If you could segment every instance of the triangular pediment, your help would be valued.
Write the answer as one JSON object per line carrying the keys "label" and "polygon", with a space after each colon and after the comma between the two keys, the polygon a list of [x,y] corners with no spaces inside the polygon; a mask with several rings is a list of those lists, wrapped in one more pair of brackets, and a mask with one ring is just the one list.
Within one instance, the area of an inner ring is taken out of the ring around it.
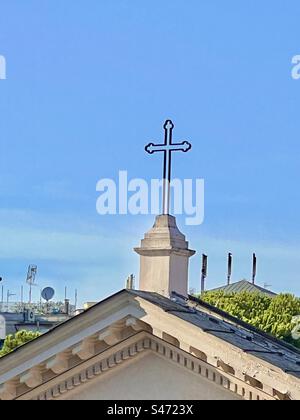
{"label": "triangular pediment", "polygon": [[[233,400],[242,398],[228,389],[228,380],[215,372],[208,372],[204,369],[201,374],[201,366],[191,358],[179,354],[167,344],[162,342],[147,334],[144,338],[140,338],[135,344],[124,350],[126,358],[122,360],[122,351],[115,354],[104,364],[109,368],[100,372],[103,361],[92,365],[79,374],[84,380],[81,384],[59,395],[56,399],[80,400],[97,400],[101,399],[106,400],[116,399],[121,400],[140,400],[144,399],[157,400]],[[59,385],[59,389],[65,389],[71,388],[74,375]],[[52,394],[48,392],[38,396],[43,399]]]}
{"label": "triangular pediment", "polygon": [[[223,374],[194,357],[146,332],[141,332],[97,356],[96,356],[51,380],[37,389],[30,390],[18,399],[52,400],[57,399],[77,400],[82,399],[153,399],[238,399],[250,392],[249,387],[240,382],[238,384],[232,383],[228,375]],[[253,395],[253,398],[258,398],[258,395]]]}
{"label": "triangular pediment", "polygon": [[[175,379],[182,376],[182,384],[188,377],[199,389],[198,400],[208,397],[200,392],[203,383],[208,383],[212,393],[229,398],[260,399],[291,398],[296,399],[300,394],[300,381],[267,361],[245,351],[236,344],[194,323],[189,322],[186,316],[188,310],[170,301],[159,306],[141,296],[122,291],[25,346],[0,360],[0,399],[71,399],[73,395],[85,394],[83,389],[93,387],[100,399],[109,397],[97,390],[103,381],[113,375],[112,382],[122,378],[126,371],[130,376],[140,366],[148,366],[153,359],[161,369],[162,362],[167,370],[173,365]],[[136,380],[146,380],[152,371],[140,370]],[[197,398],[191,387],[188,399]],[[245,336],[245,343],[251,344]],[[143,399],[148,399],[149,395],[144,395]],[[180,317],[175,314],[180,311]],[[113,393],[112,399],[117,398]]]}

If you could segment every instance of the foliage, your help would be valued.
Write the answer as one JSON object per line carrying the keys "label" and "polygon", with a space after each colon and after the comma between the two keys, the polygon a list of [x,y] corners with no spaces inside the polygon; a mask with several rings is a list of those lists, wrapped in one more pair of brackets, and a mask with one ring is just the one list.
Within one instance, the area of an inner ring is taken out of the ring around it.
{"label": "foliage", "polygon": [[37,338],[41,335],[39,332],[35,332],[29,331],[23,330],[25,331],[20,331],[13,335],[8,335],[5,340],[2,348],[0,352],[0,357],[2,357],[17,348]]}
{"label": "foliage", "polygon": [[216,292],[208,292],[202,294],[200,298],[210,304],[250,324],[255,327],[273,335],[278,338],[290,343],[299,348],[300,348],[300,339],[293,339],[292,332],[295,328],[295,323],[292,322],[293,317],[300,315],[300,299],[290,294],[281,294],[272,298],[268,296],[257,293],[242,292],[238,293],[226,294],[222,291]]}

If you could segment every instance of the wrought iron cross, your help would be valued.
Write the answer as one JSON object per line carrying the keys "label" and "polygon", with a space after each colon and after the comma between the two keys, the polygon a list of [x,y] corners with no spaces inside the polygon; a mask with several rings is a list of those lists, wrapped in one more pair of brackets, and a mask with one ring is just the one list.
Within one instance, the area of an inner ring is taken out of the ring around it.
{"label": "wrought iron cross", "polygon": [[146,152],[152,154],[158,152],[164,152],[163,169],[163,214],[165,215],[169,214],[170,208],[170,195],[172,160],[172,152],[179,151],[183,152],[187,152],[191,149],[192,145],[188,142],[184,141],[180,143],[173,143],[172,140],[174,125],[171,120],[167,120],[164,125],[165,134],[164,143],[160,144],[149,143],[145,148]]}

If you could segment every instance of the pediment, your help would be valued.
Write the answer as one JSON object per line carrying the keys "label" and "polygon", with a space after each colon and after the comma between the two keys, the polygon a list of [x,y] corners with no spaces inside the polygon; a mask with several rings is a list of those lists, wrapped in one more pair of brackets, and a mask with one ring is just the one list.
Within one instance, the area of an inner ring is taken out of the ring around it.
{"label": "pediment", "polygon": [[[115,346],[114,352],[110,349],[65,373],[54,378],[47,383],[19,397],[20,400],[49,400],[62,399],[72,400],[85,399],[90,400],[101,399],[145,399],[146,394],[148,399],[233,399],[241,399],[251,392],[250,387],[242,383],[232,383],[227,374],[222,374],[196,358],[146,332],[140,332],[120,345]],[[267,396],[252,394],[252,398],[259,399]]]}
{"label": "pediment", "polygon": [[[193,361],[186,359],[187,367],[171,359],[171,350],[163,355],[152,349],[145,349],[134,356],[115,366],[106,371],[106,373],[95,375],[95,377],[70,391],[58,397],[58,399],[77,400],[109,400],[113,399],[124,400],[141,400],[145,399],[152,400],[229,400],[243,399],[241,397],[221,385],[221,376],[216,376],[214,382],[212,373],[211,381],[199,372],[199,367],[193,365]],[[144,345],[152,347],[151,338],[147,337]]]}
{"label": "pediment", "polygon": [[203,382],[208,381],[215,391],[234,398],[256,399],[296,399],[300,397],[300,385],[297,379],[274,366],[217,336],[212,335],[203,329],[175,316],[170,312],[156,306],[140,297],[135,297],[125,292],[121,292],[39,338],[0,360],[0,399],[71,399],[72,395],[83,392],[85,387],[93,387],[94,382],[101,389],[101,381],[113,375],[116,381],[119,375],[127,369],[137,369],[142,358],[154,357],[158,364],[163,360],[167,369],[170,364],[176,366],[176,372],[186,372],[187,377],[193,377],[200,389]]}

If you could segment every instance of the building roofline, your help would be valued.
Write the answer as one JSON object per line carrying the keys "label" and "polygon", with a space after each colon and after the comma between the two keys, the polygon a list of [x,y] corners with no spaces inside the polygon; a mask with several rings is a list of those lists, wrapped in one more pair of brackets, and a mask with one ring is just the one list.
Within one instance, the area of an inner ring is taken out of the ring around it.
{"label": "building roofline", "polygon": [[105,302],[125,292],[129,292],[125,289],[123,289],[105,298],[91,307],[85,310],[81,313],[60,323],[52,328],[48,331],[42,334],[38,337],[16,348],[7,354],[1,357],[0,358],[0,362],[6,358],[15,354],[20,351],[25,347],[42,339],[48,336],[55,331],[59,331],[61,329],[65,326],[65,324],[75,323],[78,319],[80,317],[86,316],[87,313],[91,312]]}
{"label": "building roofline", "polygon": [[[228,294],[233,293],[241,293],[245,292],[252,293],[258,293],[260,292],[271,297],[275,297],[279,295],[278,294],[270,290],[256,284],[254,284],[247,280],[242,280],[235,282],[228,285],[221,286],[208,290],[205,291],[208,292],[220,292],[225,291],[223,292],[228,292]],[[245,290],[238,291],[232,290],[227,290],[233,288],[239,284],[243,284],[241,283],[246,283],[251,287],[255,289],[257,289],[257,291]]]}
{"label": "building roofline", "polygon": [[[299,355],[300,355],[300,350],[294,346],[267,333],[253,326],[206,302],[191,295],[187,298],[177,294],[173,291],[173,295],[177,296],[181,298],[195,303],[223,318],[249,331],[257,334],[271,341],[275,344],[283,347]],[[6,355],[0,358],[0,362],[7,358],[11,357],[22,350],[25,347],[43,339],[54,332],[64,328],[66,324],[75,323],[80,318],[86,317],[90,313],[104,303],[114,298],[123,294],[127,294],[130,296],[138,296],[143,299],[147,300],[147,298],[137,294],[138,291],[123,289],[107,297],[86,310],[80,314],[73,317],[57,325],[39,337],[15,349]],[[154,294],[160,296],[158,293],[143,292],[143,294],[149,293],[149,295]],[[161,296],[165,299],[172,300],[165,297]],[[180,306],[180,303],[176,304]],[[152,301],[151,303],[155,305]]]}
{"label": "building roofline", "polygon": [[188,295],[189,300],[193,302],[197,303],[205,308],[231,322],[233,322],[238,325],[271,341],[278,345],[280,345],[300,355],[300,349],[284,341],[279,339],[272,335],[263,331],[240,319],[235,317],[224,311],[194,296]]}

